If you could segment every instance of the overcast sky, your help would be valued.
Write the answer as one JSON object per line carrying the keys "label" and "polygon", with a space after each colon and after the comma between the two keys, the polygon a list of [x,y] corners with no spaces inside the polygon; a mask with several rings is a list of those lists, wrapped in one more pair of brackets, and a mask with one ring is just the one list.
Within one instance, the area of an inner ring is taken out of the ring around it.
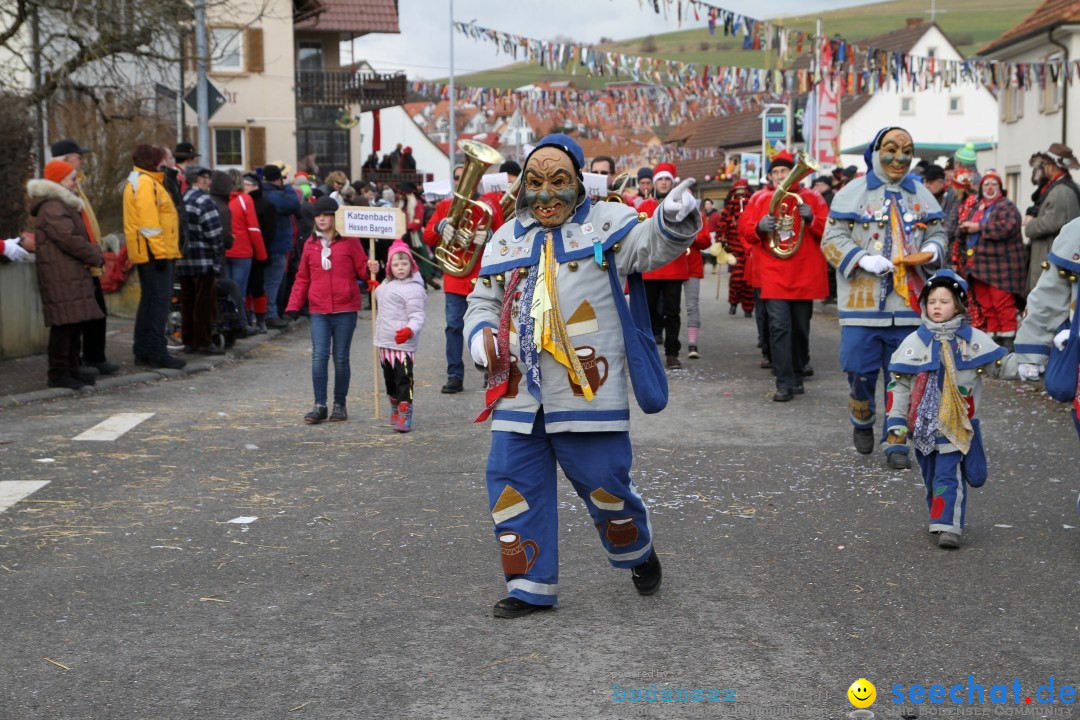
{"label": "overcast sky", "polygon": [[[481,26],[540,39],[553,39],[557,36],[570,37],[579,42],[595,43],[602,37],[622,39],[679,30],[674,13],[667,19],[653,11],[651,0],[545,0],[538,2],[527,0],[453,0],[455,20],[461,22],[475,21]],[[438,78],[448,76],[450,0],[400,0],[400,34],[370,34],[355,40],[355,60],[367,59],[377,70],[404,70],[410,78]],[[713,0],[712,4],[759,19],[784,15],[799,15],[857,5],[870,4],[870,0]],[[513,61],[508,56],[496,53],[492,42],[481,43],[456,35],[454,39],[455,71],[460,74],[502,66]],[[682,28],[705,27],[705,22],[694,22],[692,14]]]}

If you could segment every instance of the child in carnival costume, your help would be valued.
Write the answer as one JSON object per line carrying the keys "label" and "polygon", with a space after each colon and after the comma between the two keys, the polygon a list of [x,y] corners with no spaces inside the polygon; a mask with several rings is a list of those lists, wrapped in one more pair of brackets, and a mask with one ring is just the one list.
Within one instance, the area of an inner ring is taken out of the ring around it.
{"label": "child in carnival costume", "polygon": [[[632,450],[629,437],[628,360],[640,357],[641,344],[631,346],[626,336],[624,283],[630,280],[632,298],[642,285],[637,274],[660,267],[686,252],[703,224],[687,180],[672,190],[651,218],[621,203],[590,203],[582,182],[583,153],[576,141],[559,133],[542,138],[526,160],[514,221],[498,229],[484,250],[479,280],[468,300],[464,329],[474,361],[489,368],[485,409],[477,421],[492,418],[492,440],[486,472],[489,503],[509,596],[494,606],[495,617],[513,618],[556,605],[558,570],[557,467],[561,467],[590,512],[610,564],[630,570],[636,591],[644,596],[658,591],[662,577],[646,506],[631,479]],[[649,329],[643,335],[665,391],[664,375]],[[639,374],[632,377],[639,400]]]}
{"label": "child in carnival costume", "polygon": [[968,284],[951,270],[942,270],[929,279],[918,297],[923,310],[922,326],[906,337],[893,355],[889,368],[893,378],[888,386],[886,426],[889,444],[903,444],[910,438],[925,483],[931,533],[938,533],[938,547],[956,549],[964,526],[968,487],[981,487],[988,477],[979,417],[981,405],[983,375],[1002,376],[1006,351],[987,334],[971,327],[967,314]]}
{"label": "child in carnival costume", "polygon": [[[849,407],[855,448],[862,454],[871,454],[875,448],[876,398],[877,379],[902,340],[920,323],[919,296],[930,270],[939,267],[946,254],[942,211],[932,193],[909,172],[915,148],[910,134],[902,128],[888,127],[880,130],[866,150],[867,174],[848,183],[834,197],[821,247],[829,264],[836,268],[839,323],[841,327],[840,363],[849,380]],[[883,446],[889,468],[910,468],[907,446],[902,444],[887,443]],[[881,441],[886,441],[883,427]]]}

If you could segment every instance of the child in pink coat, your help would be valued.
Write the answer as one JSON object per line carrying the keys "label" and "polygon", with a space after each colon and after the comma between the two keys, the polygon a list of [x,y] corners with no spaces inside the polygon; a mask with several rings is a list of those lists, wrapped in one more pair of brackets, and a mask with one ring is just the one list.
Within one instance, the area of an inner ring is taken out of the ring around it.
{"label": "child in pink coat", "polygon": [[[410,432],[412,428],[414,373],[414,355],[418,346],[419,334],[424,324],[426,296],[423,280],[409,246],[399,240],[390,245],[387,257],[386,280],[381,284],[374,285],[373,293],[376,303],[376,327],[373,341],[378,349],[386,387],[392,408],[390,424],[398,432]],[[368,265],[371,276],[375,276],[379,269],[378,261],[370,260]]]}

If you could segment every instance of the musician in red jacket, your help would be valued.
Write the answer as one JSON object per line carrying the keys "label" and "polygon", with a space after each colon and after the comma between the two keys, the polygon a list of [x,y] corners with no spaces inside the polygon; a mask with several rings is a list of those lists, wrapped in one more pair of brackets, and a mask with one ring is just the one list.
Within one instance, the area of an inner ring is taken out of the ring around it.
{"label": "musician in red jacket", "polygon": [[[777,214],[793,216],[793,239],[803,233],[802,241],[795,253],[787,258],[778,257],[768,246],[768,237],[778,230],[777,216],[768,211],[775,190],[771,188],[760,190],[752,196],[739,222],[739,234],[745,245],[754,247],[753,260],[769,322],[769,346],[777,384],[773,401],[785,402],[804,392],[803,383],[809,358],[809,331],[814,299],[824,299],[828,293],[825,259],[820,247],[829,208],[821,195],[813,190],[800,187],[791,190],[802,199],[801,205],[789,196],[783,200]],[[769,181],[775,187],[785,180],[794,166],[794,157],[784,150],[773,157],[769,168]]]}
{"label": "musician in red jacket", "polygon": [[[653,333],[658,343],[663,345],[668,369],[677,369],[682,367],[679,357],[681,346],[679,339],[682,289],[690,274],[687,253],[683,253],[662,268],[642,274],[649,306]],[[660,163],[653,170],[653,196],[641,202],[638,207],[639,212],[651,217],[675,184],[677,171],[673,163]]]}
{"label": "musician in red jacket", "polygon": [[[480,264],[478,260],[471,273],[464,277],[456,277],[444,272],[443,288],[445,295],[447,380],[440,390],[444,395],[463,392],[464,366],[463,360],[464,344],[463,332],[465,312],[467,308],[467,297],[471,292],[479,274]],[[434,247],[442,240],[448,241],[457,229],[445,220],[453,201],[452,197],[438,202],[434,213],[423,230],[423,239],[426,245]],[[490,207],[492,214],[491,224],[487,233],[488,237],[504,223],[499,201],[502,197],[496,192],[477,197],[474,192],[474,197]],[[459,165],[454,168],[454,188],[458,187],[464,168]],[[484,214],[478,208],[472,208],[473,223],[480,223]],[[474,252],[482,252],[482,246],[475,246]]]}

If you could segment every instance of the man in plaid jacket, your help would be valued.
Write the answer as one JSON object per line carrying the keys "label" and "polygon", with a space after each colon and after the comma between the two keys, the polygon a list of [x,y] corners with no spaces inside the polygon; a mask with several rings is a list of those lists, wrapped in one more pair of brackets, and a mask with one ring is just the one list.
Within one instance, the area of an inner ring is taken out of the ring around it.
{"label": "man in plaid jacket", "polygon": [[1025,295],[1027,270],[1021,231],[1021,216],[1014,203],[1005,196],[1000,177],[995,170],[990,170],[981,179],[978,194],[970,197],[959,211],[956,237],[952,249],[952,259],[958,273],[968,281],[970,286],[969,310],[972,326],[990,334],[997,343],[1011,350],[1018,326],[1017,317],[1017,300]]}
{"label": "man in plaid jacket", "polygon": [[188,233],[182,257],[177,263],[176,270],[181,286],[181,334],[185,351],[209,355],[223,354],[224,350],[214,347],[211,337],[218,302],[216,280],[221,269],[224,252],[222,224],[216,205],[208,192],[212,173],[210,169],[199,166],[188,166],[185,176],[189,187],[184,196],[184,205],[187,217]]}

